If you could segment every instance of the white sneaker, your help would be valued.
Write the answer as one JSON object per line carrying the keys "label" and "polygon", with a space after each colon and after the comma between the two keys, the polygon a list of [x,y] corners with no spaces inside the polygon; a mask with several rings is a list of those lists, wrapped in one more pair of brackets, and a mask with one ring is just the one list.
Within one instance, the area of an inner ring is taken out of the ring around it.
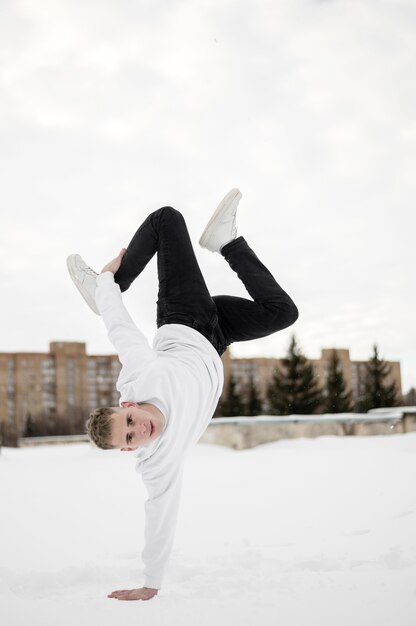
{"label": "white sneaker", "polygon": [[96,281],[98,274],[91,269],[83,260],[79,254],[74,254],[67,257],[67,265],[69,273],[75,285],[91,309],[98,315],[100,314],[95,301]]}
{"label": "white sneaker", "polygon": [[236,215],[238,204],[242,196],[241,192],[237,189],[232,189],[223,199],[214,213],[207,225],[199,241],[200,246],[214,252],[220,252],[222,247],[237,237],[237,229],[235,224],[236,220]]}

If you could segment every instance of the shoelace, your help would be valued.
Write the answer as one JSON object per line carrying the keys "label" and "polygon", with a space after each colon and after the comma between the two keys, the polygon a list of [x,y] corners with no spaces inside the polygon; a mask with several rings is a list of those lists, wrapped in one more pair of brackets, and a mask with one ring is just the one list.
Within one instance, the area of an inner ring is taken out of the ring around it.
{"label": "shoelace", "polygon": [[88,266],[86,265],[85,264],[82,268],[84,272],[94,277],[98,276],[98,274]]}

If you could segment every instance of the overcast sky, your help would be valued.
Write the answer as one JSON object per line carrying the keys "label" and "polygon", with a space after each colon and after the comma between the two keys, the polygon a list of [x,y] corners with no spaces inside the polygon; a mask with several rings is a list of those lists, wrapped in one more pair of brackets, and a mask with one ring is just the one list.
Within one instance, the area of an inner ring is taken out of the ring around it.
{"label": "overcast sky", "polygon": [[[293,331],[307,356],[317,358],[322,347],[349,347],[353,359],[368,359],[376,342],[383,358],[402,361],[403,392],[416,385],[415,193],[416,137],[416,3],[403,0],[193,0],[4,0],[0,5],[0,106],[1,308],[0,351],[48,351],[49,340],[85,340],[89,354],[113,352],[101,320],[90,311],[67,276],[66,256],[77,251],[97,271],[126,244],[149,212],[169,203],[183,212],[211,293],[247,294],[222,257],[199,248],[196,241],[221,197],[233,186],[242,189],[238,229],[298,305],[301,315],[295,326],[266,339],[234,345],[234,356],[284,356]],[[156,264],[154,259],[124,297],[129,310],[150,340],[155,332]]]}

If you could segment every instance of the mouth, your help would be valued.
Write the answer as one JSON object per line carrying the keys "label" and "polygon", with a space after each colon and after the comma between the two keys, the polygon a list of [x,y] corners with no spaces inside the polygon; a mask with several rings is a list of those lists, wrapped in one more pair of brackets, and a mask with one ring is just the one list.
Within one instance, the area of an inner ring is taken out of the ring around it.
{"label": "mouth", "polygon": [[154,427],[151,421],[150,423],[150,432],[149,439],[152,435],[154,430]]}

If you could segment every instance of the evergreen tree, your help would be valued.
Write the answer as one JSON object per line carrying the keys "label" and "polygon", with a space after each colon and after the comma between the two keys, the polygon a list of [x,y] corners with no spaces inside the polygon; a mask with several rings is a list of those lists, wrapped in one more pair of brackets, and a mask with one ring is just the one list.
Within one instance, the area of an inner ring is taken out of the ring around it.
{"label": "evergreen tree", "polygon": [[295,337],[293,334],[286,359],[282,359],[282,366],[280,369],[276,368],[274,372],[272,381],[268,388],[267,394],[269,402],[269,409],[271,414],[283,415],[294,414],[311,414],[317,411],[322,402],[322,392],[318,386],[312,365],[307,360],[297,345]]}
{"label": "evergreen tree", "polygon": [[231,374],[230,376],[227,393],[226,397],[221,401],[221,412],[224,417],[241,416],[245,414],[244,405],[243,401],[236,391],[236,382],[234,376]]}
{"label": "evergreen tree", "polygon": [[330,358],[328,376],[326,383],[324,403],[324,411],[328,413],[332,413],[351,412],[353,409],[351,401],[351,397],[352,393],[346,391],[345,383],[342,369],[337,351],[333,350]]}
{"label": "evergreen tree", "polygon": [[405,405],[408,406],[415,406],[416,404],[416,390],[413,386],[406,395],[404,401]]}
{"label": "evergreen tree", "polygon": [[26,415],[26,423],[24,431],[24,437],[31,437],[36,436],[36,430],[34,422],[30,413]]}
{"label": "evergreen tree", "polygon": [[390,375],[390,366],[383,360],[379,358],[377,345],[373,345],[373,355],[366,365],[366,373],[364,383],[364,395],[358,405],[360,411],[365,412],[371,409],[376,408],[399,406],[398,393],[394,382],[389,385],[385,384],[385,379]]}
{"label": "evergreen tree", "polygon": [[258,394],[258,390],[256,384],[255,384],[253,375],[251,373],[248,385],[248,389],[246,409],[245,415],[250,416],[256,416],[262,414],[262,403],[260,398]]}

